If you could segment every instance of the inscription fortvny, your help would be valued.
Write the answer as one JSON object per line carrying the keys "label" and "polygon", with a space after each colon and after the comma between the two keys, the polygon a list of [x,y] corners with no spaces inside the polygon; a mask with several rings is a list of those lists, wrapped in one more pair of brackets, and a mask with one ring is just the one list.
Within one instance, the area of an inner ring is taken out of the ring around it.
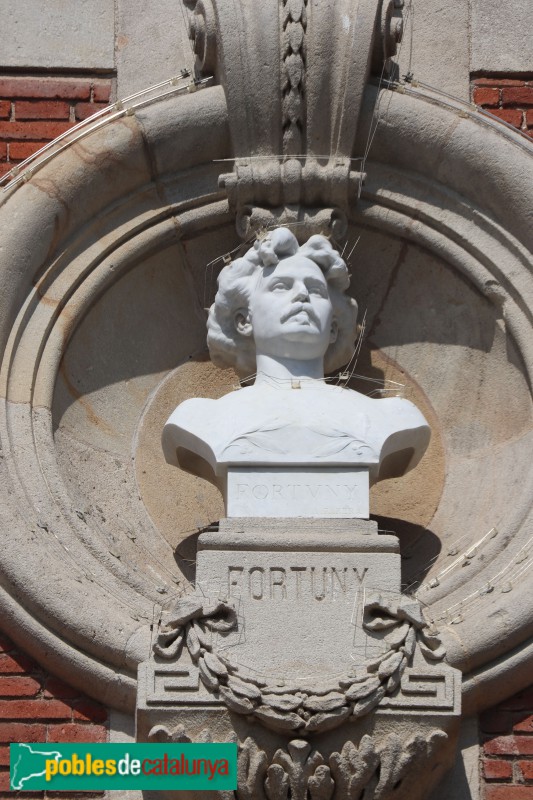
{"label": "inscription fortvny", "polygon": [[368,568],[349,567],[308,567],[304,566],[274,567],[267,568],[256,566],[248,568],[237,566],[228,566],[228,596],[233,597],[248,597],[254,600],[289,600],[310,599],[320,601],[331,601],[354,594],[364,583]]}
{"label": "inscription fortvny", "polygon": [[353,500],[358,487],[356,484],[351,485],[345,484],[302,484],[298,483],[278,484],[253,484],[241,482],[236,485],[238,499],[245,499],[251,496],[255,499],[268,501],[277,498],[281,498],[285,500],[303,500],[311,498],[327,501],[336,498],[347,500]]}

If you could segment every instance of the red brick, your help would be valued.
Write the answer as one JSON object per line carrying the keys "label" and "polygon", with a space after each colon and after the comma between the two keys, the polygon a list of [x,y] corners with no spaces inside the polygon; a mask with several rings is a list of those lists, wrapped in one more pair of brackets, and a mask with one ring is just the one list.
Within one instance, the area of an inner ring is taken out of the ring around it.
{"label": "red brick", "polygon": [[478,86],[506,86],[521,87],[525,85],[525,80],[498,78],[478,78],[474,80],[474,84]]}
{"label": "red brick", "polygon": [[501,736],[488,740],[483,746],[484,753],[490,755],[507,755],[518,754],[518,752],[514,736]]}
{"label": "red brick", "polygon": [[533,87],[523,87],[517,88],[504,88],[502,94],[503,105],[512,105],[527,106],[525,105],[533,106]]}
{"label": "red brick", "polygon": [[70,106],[67,102],[46,100],[42,101],[38,100],[33,101],[23,100],[18,100],[15,104],[15,120],[34,120],[39,119],[62,120],[68,120],[70,113]]}
{"label": "red brick", "polygon": [[10,163],[4,162],[0,162],[0,178],[12,169],[14,165]]}
{"label": "red brick", "polygon": [[107,103],[110,99],[111,89],[111,81],[94,81],[93,86],[93,100],[96,102],[103,102]]}
{"label": "red brick", "polygon": [[39,670],[37,664],[29,657],[24,654],[14,652],[10,654],[0,654],[0,673],[7,674],[12,674],[32,672]]}
{"label": "red brick", "polygon": [[47,681],[44,696],[48,697],[66,699],[74,699],[80,697],[80,692],[76,689],[70,686],[59,679],[51,677]]}
{"label": "red brick", "polygon": [[533,125],[533,109],[532,109],[525,111],[525,117],[526,123],[528,127],[532,127]]}
{"label": "red brick", "polygon": [[30,78],[22,77],[6,77],[0,78],[0,96],[12,98],[59,99],[68,99],[89,100],[90,96],[91,83],[90,79],[65,79],[41,77],[37,78]]}
{"label": "red brick", "polygon": [[7,158],[7,143],[3,142],[0,141],[0,161],[5,161]]}
{"label": "red brick", "polygon": [[41,690],[41,684],[36,680],[30,677],[21,677],[16,676],[12,677],[0,677],[0,697],[29,697],[34,696]]}
{"label": "red brick", "polygon": [[0,703],[0,718],[7,719],[71,719],[72,715],[72,710],[70,706],[59,700],[52,700],[37,699],[33,700],[13,700],[8,703]]}
{"label": "red brick", "polygon": [[62,725],[48,725],[48,731],[47,742],[107,742],[107,731],[103,726],[89,725],[71,723]]}
{"label": "red brick", "polygon": [[10,142],[10,161],[20,161],[26,159],[42,148],[44,142],[29,142],[20,141],[18,142]]}
{"label": "red brick", "polygon": [[521,774],[521,778],[526,782],[533,782],[533,761],[518,761],[518,767]]}
{"label": "red brick", "polygon": [[478,105],[488,107],[490,106],[495,107],[499,104],[500,93],[497,88],[481,87],[475,89],[473,96],[474,102]]}
{"label": "red brick", "polygon": [[0,123],[0,139],[37,140],[52,140],[69,129],[72,125],[66,122],[55,122],[44,121],[40,122],[10,122]]}
{"label": "red brick", "polygon": [[511,761],[495,760],[487,760],[483,762],[483,771],[484,777],[488,780],[509,780],[512,778],[513,770],[513,765]]}
{"label": "red brick", "polygon": [[533,755],[533,737],[523,736],[501,736],[490,740],[485,743],[483,749],[486,754],[497,755]]}
{"label": "red brick", "polygon": [[6,767],[5,766],[9,767],[10,763],[10,751],[9,746],[0,746],[0,766]]}
{"label": "red brick", "polygon": [[107,103],[77,103],[75,107],[75,115],[77,120],[82,120],[86,119],[94,114],[98,111],[102,109],[107,107]]}
{"label": "red brick", "polygon": [[6,100],[2,100],[0,103],[0,119],[9,119],[11,111],[11,105],[10,101]]}
{"label": "red brick", "polygon": [[8,792],[10,787],[9,771],[0,771],[0,791],[4,791]]}
{"label": "red brick", "polygon": [[[13,797],[22,797],[26,800],[39,800],[43,800],[44,796],[45,796],[44,792],[24,792],[24,794],[15,794],[17,795],[10,794],[7,800]],[[63,800],[70,800],[70,798],[63,796]],[[47,796],[50,797],[50,795]]]}
{"label": "red brick", "polygon": [[533,737],[521,735],[515,735],[515,740],[517,748],[517,752],[521,755],[533,755]]}
{"label": "red brick", "polygon": [[0,742],[4,743],[19,742],[44,742],[46,739],[46,725],[37,723],[29,724],[18,722],[0,722]]}
{"label": "red brick", "polygon": [[533,787],[524,786],[496,785],[492,784],[485,787],[485,800],[533,800]]}
{"label": "red brick", "polygon": [[515,109],[491,109],[490,113],[496,116],[514,126],[520,129],[522,122],[522,111]]}
{"label": "red brick", "polygon": [[513,727],[513,731],[523,733],[533,733],[533,714],[516,722]]}
{"label": "red brick", "polygon": [[88,700],[83,700],[75,704],[73,718],[85,721],[96,722],[105,722],[107,719],[107,712],[106,708],[96,703],[94,703]]}

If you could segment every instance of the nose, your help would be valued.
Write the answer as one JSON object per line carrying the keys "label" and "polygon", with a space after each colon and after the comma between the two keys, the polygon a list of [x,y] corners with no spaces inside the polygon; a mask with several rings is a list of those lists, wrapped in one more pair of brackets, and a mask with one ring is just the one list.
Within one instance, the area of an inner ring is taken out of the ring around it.
{"label": "nose", "polygon": [[309,292],[307,287],[303,281],[296,281],[293,288],[294,293],[293,298],[295,300],[304,301],[304,302],[309,300]]}

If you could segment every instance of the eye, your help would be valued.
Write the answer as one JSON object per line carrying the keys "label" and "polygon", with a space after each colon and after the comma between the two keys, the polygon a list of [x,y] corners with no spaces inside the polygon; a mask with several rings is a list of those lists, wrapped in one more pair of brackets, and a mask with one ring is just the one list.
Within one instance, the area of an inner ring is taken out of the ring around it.
{"label": "eye", "polygon": [[328,294],[327,292],[327,288],[321,284],[313,284],[307,287],[310,294],[316,295],[322,297],[326,298]]}
{"label": "eye", "polygon": [[270,291],[284,291],[288,289],[288,286],[286,282],[279,280],[270,285]]}

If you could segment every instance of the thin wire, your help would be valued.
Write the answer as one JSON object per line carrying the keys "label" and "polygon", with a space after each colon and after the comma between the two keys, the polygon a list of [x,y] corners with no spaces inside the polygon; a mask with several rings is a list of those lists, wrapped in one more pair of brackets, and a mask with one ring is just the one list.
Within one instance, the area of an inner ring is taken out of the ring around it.
{"label": "thin wire", "polygon": [[[363,157],[361,171],[364,173],[366,169],[366,163],[382,116],[381,111],[381,104],[382,96],[380,92],[381,87],[385,80],[384,75],[386,67],[386,59],[384,59],[378,85],[378,98],[373,113]],[[397,61],[399,62],[404,39],[402,37],[396,56]],[[413,4],[413,0],[411,0],[410,6],[407,13],[409,17]],[[362,191],[362,181],[359,187],[359,198]],[[392,96],[389,100],[389,106],[392,99]]]}
{"label": "thin wire", "polygon": [[353,247],[345,260],[348,262],[349,262],[352,255],[356,247],[360,240],[361,236],[359,236],[356,241]]}
{"label": "thin wire", "polygon": [[191,50],[192,58],[191,65],[193,71],[196,60],[196,54],[194,50],[194,44],[191,38],[188,34],[190,27],[189,19],[188,19],[183,0],[179,0],[179,3],[184,23],[184,29],[187,33],[187,39]]}
{"label": "thin wire", "polygon": [[413,42],[414,42],[414,17],[415,11],[414,4],[414,0],[410,0],[409,7],[410,37],[410,50],[408,66],[408,75],[411,76],[412,74]]}
{"label": "thin wire", "polygon": [[[362,347],[363,340],[366,324],[367,308],[365,310],[361,324],[358,338],[354,352],[348,365],[348,369],[342,374],[345,375],[347,371],[349,372],[349,376],[346,380],[339,376],[338,383],[342,380],[346,383],[352,379]],[[349,370],[351,365],[351,371]]]}
{"label": "thin wire", "polygon": [[[262,156],[242,156],[220,159],[213,159],[213,163],[219,163],[241,161],[246,162],[256,160],[273,160],[284,161],[292,159],[302,159],[306,160],[311,157],[308,152],[307,154],[290,155],[282,154],[274,154]],[[318,160],[331,160],[339,157],[332,154],[327,155],[313,155],[312,158]],[[345,160],[354,161],[362,161],[362,157],[350,157]]]}
{"label": "thin wire", "polygon": [[[461,554],[449,565],[435,576],[439,580],[447,575],[447,574],[458,566],[464,564],[465,560],[473,557],[478,554],[479,548],[481,548],[485,541],[495,537],[497,533],[496,529],[493,527],[480,539],[471,546],[467,548],[466,552]],[[422,589],[427,588],[427,584],[420,587]]]}
{"label": "thin wire", "polygon": [[[36,169],[39,169],[62,152],[95,131],[122,117],[134,114],[135,110],[181,91],[191,91],[191,85],[195,90],[202,87],[212,80],[211,76],[200,81],[194,81],[184,86],[180,86],[158,95],[124,107],[124,101],[119,101],[112,106],[102,110],[86,120],[65,132],[0,178],[0,184],[5,181],[9,181],[2,191],[5,192],[30,178]],[[137,94],[137,96],[148,94],[154,87]],[[163,85],[171,85],[175,78],[164,82]],[[54,147],[60,142],[65,142],[49,153],[50,148]],[[94,124],[94,118],[103,117]],[[26,169],[23,169],[27,164],[33,164]],[[80,131],[73,139],[72,134]]]}
{"label": "thin wire", "polygon": [[[498,587],[498,581],[510,570],[516,565],[516,559],[521,552],[530,545],[532,540],[530,539],[518,552],[514,558],[501,570],[490,578],[484,586],[472,593],[462,600],[445,609],[438,618],[443,619],[456,612],[454,610],[460,611],[470,606],[484,596],[487,592],[482,590],[489,586],[494,589]],[[529,570],[533,563],[533,558],[513,573],[511,577],[515,580]]]}

